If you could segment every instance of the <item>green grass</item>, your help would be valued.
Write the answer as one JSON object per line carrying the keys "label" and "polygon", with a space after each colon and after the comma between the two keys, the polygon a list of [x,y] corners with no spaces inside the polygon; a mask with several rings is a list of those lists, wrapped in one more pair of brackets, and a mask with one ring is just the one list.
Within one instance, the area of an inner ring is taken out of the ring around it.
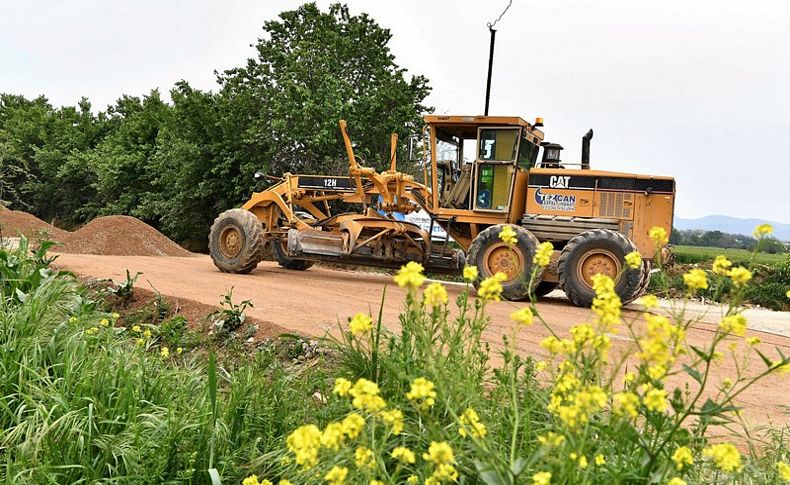
{"label": "green grass", "polygon": [[711,247],[685,246],[680,245],[671,247],[677,263],[692,264],[709,261],[713,261],[717,255],[724,255],[733,262],[746,265],[752,262],[771,266],[789,258],[789,254],[752,253],[751,251],[742,249],[730,249]]}

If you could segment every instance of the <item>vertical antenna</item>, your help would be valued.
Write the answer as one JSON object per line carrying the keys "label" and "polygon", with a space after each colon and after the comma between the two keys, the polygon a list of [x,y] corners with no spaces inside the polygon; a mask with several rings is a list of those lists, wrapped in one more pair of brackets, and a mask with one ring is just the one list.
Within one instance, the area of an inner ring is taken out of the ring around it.
{"label": "vertical antenna", "polygon": [[487,23],[487,26],[490,32],[490,47],[487,78],[484,116],[488,116],[489,110],[492,73],[496,31],[494,28],[508,10],[512,4],[513,0],[509,0],[508,4],[498,18],[492,22]]}
{"label": "vertical antenna", "polygon": [[490,34],[490,48],[487,79],[486,90],[485,103],[484,116],[488,116],[489,110],[490,94],[492,75],[493,59],[494,55],[495,39],[496,30],[490,27],[489,26]]}

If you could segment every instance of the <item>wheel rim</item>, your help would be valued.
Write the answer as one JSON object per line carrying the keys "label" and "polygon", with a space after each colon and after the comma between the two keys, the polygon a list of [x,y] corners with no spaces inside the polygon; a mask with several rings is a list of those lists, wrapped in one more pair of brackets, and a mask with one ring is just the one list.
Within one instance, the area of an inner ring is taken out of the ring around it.
{"label": "wheel rim", "polygon": [[580,277],[580,281],[589,289],[592,289],[593,283],[593,276],[596,274],[604,274],[612,279],[617,285],[622,268],[619,258],[613,253],[607,250],[601,249],[594,249],[584,254],[580,259],[577,266],[577,273]]}
{"label": "wheel rim", "polygon": [[483,257],[483,262],[486,272],[491,275],[501,272],[507,276],[507,281],[513,280],[519,277],[523,274],[525,265],[523,255],[516,248],[511,248],[503,243],[497,243],[488,248]]}
{"label": "wheel rim", "polygon": [[219,248],[224,257],[231,259],[235,258],[241,252],[243,239],[241,231],[236,227],[232,226],[228,226],[221,231],[219,241]]}

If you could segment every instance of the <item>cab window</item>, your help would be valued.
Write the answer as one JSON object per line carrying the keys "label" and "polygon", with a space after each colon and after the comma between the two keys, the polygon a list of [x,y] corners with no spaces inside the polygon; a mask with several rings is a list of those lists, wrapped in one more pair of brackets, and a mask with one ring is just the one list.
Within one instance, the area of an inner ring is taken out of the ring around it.
{"label": "cab window", "polygon": [[510,188],[511,172],[512,166],[508,165],[491,165],[487,164],[478,166],[476,209],[500,210],[498,211],[506,210],[508,206],[508,200]]}
{"label": "cab window", "polygon": [[519,146],[518,166],[523,169],[528,170],[534,166],[537,159],[539,148],[540,147],[530,142],[523,137]]}
{"label": "cab window", "polygon": [[478,159],[482,161],[513,161],[516,157],[516,150],[519,132],[519,129],[481,129],[479,137]]}

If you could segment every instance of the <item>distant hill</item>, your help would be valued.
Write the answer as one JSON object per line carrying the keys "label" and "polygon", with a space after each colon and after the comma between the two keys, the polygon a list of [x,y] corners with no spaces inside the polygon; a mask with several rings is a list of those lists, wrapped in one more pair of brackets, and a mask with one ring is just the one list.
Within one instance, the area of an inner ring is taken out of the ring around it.
{"label": "distant hill", "polygon": [[744,219],[721,215],[712,215],[700,218],[692,219],[686,219],[678,217],[674,218],[674,228],[681,230],[694,229],[712,231],[716,230],[733,234],[751,235],[755,227],[760,224],[767,223],[771,224],[774,228],[773,236],[784,241],[790,241],[790,224],[785,224],[757,219]]}

